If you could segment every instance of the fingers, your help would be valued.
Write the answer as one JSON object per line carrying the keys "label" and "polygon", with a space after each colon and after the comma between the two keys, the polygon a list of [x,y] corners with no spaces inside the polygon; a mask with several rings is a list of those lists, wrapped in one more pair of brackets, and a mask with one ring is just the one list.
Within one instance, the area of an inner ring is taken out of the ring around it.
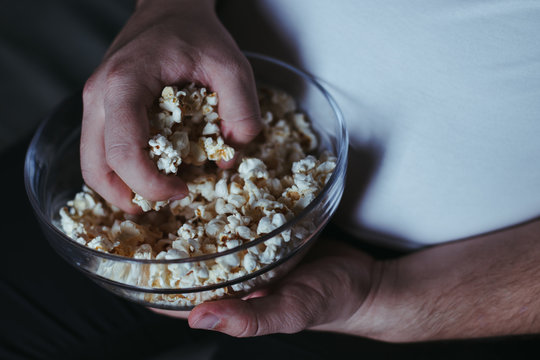
{"label": "fingers", "polygon": [[148,89],[131,81],[127,78],[123,78],[108,86],[104,101],[105,117],[104,140],[107,163],[126,184],[134,191],[146,199],[154,201],[159,200],[164,200],[188,194],[187,186],[175,175],[168,176],[159,172],[155,164],[149,157],[147,149],[148,133],[148,120],[147,109],[153,102],[155,95]]}
{"label": "fingers", "polygon": [[261,130],[261,123],[259,105],[254,78],[251,67],[245,58],[241,57],[233,63],[227,64],[220,64],[220,69],[213,69],[214,65],[210,64],[208,72],[212,74],[210,87],[219,95],[218,111],[222,119],[222,132],[226,140],[231,144],[237,146],[241,146],[246,144],[253,140]]}
{"label": "fingers", "polygon": [[[188,192],[187,187],[179,177],[160,173],[153,161],[149,158],[147,149],[148,125],[147,111],[163,86],[156,76],[146,76],[144,80],[135,77],[139,74],[128,66],[118,66],[114,68],[100,71],[85,89],[83,121],[83,127],[81,139],[81,165],[85,182],[108,201],[131,213],[139,210],[131,201],[132,191],[151,201],[157,201],[183,198]],[[209,86],[220,95],[219,111],[223,120],[222,131],[226,140],[233,145],[241,146],[252,140],[258,133],[261,127],[258,101],[252,71],[246,59],[236,57],[229,64],[220,63],[206,64],[205,74],[209,74]],[[234,161],[220,163],[221,167],[228,168],[234,165]]]}
{"label": "fingers", "polygon": [[[86,183],[108,201],[131,213],[139,211],[138,207],[131,203],[132,190],[146,199],[154,201],[181,197],[188,193],[187,187],[179,177],[161,174],[148,155],[146,147],[148,134],[147,106],[151,106],[154,96],[151,91],[131,80],[129,76],[109,76],[108,80],[98,79],[102,81],[92,80],[85,89],[83,119],[81,139],[81,169]],[[98,85],[104,89],[97,89]]]}
{"label": "fingers", "polygon": [[83,94],[83,114],[80,147],[80,158],[82,175],[85,183],[107,200],[128,212],[133,213],[138,211],[138,207],[131,202],[132,191],[116,174],[112,168],[107,165],[103,133],[104,131],[105,120],[104,109],[99,98],[96,96],[95,79],[90,79],[86,85]]}
{"label": "fingers", "polygon": [[235,299],[217,301],[202,304],[193,309],[188,319],[190,326],[194,328],[214,330],[238,337],[247,337],[264,335],[274,333],[294,333],[317,324],[323,320],[320,314],[325,311],[326,301],[319,292],[310,287],[298,284],[289,284],[286,288],[268,296],[256,296],[245,300]]}
{"label": "fingers", "polygon": [[106,158],[103,137],[103,131],[104,125],[102,121],[91,122],[93,115],[89,115],[90,110],[85,110],[85,114],[83,118],[80,149],[81,157],[81,168],[84,181],[94,190],[110,202],[131,213],[134,213],[138,211],[137,207],[131,201],[132,191],[116,174],[108,165],[105,159]]}

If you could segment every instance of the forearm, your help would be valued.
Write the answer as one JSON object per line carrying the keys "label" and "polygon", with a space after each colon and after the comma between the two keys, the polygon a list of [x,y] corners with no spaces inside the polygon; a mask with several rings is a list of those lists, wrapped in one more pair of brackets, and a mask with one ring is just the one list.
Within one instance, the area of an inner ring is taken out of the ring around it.
{"label": "forearm", "polygon": [[372,328],[367,336],[390,341],[417,341],[441,339],[481,337],[540,332],[540,279],[540,220],[516,228],[471,239],[434,247],[381,265],[384,274],[372,293],[356,315],[356,321],[362,324],[362,328]]}
{"label": "forearm", "polygon": [[[178,36],[192,39],[201,35],[201,32],[194,29],[206,27],[209,33],[221,32],[221,29],[217,29],[215,24],[219,23],[215,10],[215,0],[137,0],[134,12],[124,27],[122,31],[115,39],[109,48],[105,56],[107,58],[116,52],[134,39],[140,40],[141,34],[149,29],[154,29],[154,33],[163,33],[164,37],[172,28]],[[152,48],[160,44],[155,43]]]}
{"label": "forearm", "polygon": [[[169,19],[173,18],[172,22],[178,24],[180,28],[184,28],[183,23],[193,23],[198,24],[206,22],[209,17],[215,17],[215,0],[138,0],[135,9],[136,27],[160,26]],[[197,34],[187,33],[182,35],[192,36]],[[130,20],[133,22],[133,18]]]}

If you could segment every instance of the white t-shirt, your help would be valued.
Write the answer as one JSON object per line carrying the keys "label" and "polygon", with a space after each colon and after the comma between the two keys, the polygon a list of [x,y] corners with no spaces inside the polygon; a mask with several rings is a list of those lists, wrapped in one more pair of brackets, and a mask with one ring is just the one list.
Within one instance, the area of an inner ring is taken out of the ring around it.
{"label": "white t-shirt", "polygon": [[416,247],[463,238],[516,224],[540,216],[540,1],[420,0],[416,1],[342,0],[338,1],[268,0],[258,2],[255,15],[246,14],[241,2],[230,1],[224,14],[244,14],[232,22],[225,20],[242,48],[275,54],[265,37],[271,37],[280,49],[289,49],[296,64],[319,78],[329,89],[344,113],[352,143],[348,183],[337,221],[353,233],[367,240],[375,240],[398,247]]}

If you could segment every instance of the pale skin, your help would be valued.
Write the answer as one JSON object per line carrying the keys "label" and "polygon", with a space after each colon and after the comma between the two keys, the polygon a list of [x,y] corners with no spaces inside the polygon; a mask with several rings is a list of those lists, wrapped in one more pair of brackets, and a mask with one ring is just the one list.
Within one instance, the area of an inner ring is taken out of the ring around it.
{"label": "pale skin", "polygon": [[106,199],[128,212],[135,213],[141,210],[131,202],[132,190],[146,199],[154,201],[183,198],[187,193],[186,186],[178,176],[169,176],[159,173],[154,163],[150,160],[146,149],[149,131],[147,110],[159,95],[163,86],[195,82],[208,87],[219,94],[218,111],[222,118],[222,133],[230,144],[240,146],[252,140],[260,130],[260,117],[255,85],[251,68],[232,38],[225,30],[214,13],[212,1],[155,0],[148,3],[140,1],[135,12],[107,51],[102,63],[86,83],[83,93],[83,116],[81,142],[81,169],[85,182]]}
{"label": "pale skin", "polygon": [[[298,267],[272,287],[242,299],[220,300],[199,305],[190,312],[154,310],[167,315],[188,319],[190,326],[218,331],[239,337],[257,336],[274,333],[292,333],[307,329],[345,333],[391,342],[407,342],[538,333],[540,329],[540,280],[540,219],[511,228],[422,250],[396,259],[382,261],[336,239],[322,238]],[[139,3],[136,11],[110,48],[101,65],[88,82],[84,92],[83,134],[81,140],[81,164],[85,181],[108,200],[130,213],[138,210],[131,202],[132,189],[151,201],[183,197],[187,191],[180,176],[166,176],[159,173],[144,151],[148,132],[147,108],[165,85],[194,81],[210,87],[220,94],[219,111],[223,119],[223,132],[230,143],[240,146],[252,140],[259,131],[259,116],[253,77],[245,59],[214,14],[212,1],[147,0]]]}

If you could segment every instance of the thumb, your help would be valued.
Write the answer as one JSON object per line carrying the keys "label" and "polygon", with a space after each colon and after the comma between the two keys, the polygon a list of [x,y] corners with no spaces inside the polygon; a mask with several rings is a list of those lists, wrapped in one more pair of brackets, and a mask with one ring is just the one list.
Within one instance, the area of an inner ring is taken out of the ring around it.
{"label": "thumb", "polygon": [[194,308],[188,317],[189,325],[193,328],[206,329],[218,331],[237,337],[247,337],[264,335],[274,333],[294,333],[318,324],[323,320],[321,315],[325,310],[326,301],[319,292],[312,288],[301,284],[290,284],[282,291],[266,296],[247,299],[231,299],[205,303]]}

